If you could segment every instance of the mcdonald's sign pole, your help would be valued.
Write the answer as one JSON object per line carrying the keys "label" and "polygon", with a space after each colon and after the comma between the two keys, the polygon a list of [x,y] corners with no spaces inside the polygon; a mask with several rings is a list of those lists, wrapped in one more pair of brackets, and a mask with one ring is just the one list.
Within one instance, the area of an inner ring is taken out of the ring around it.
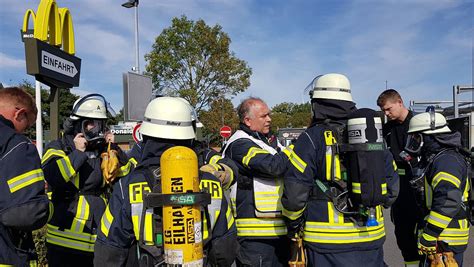
{"label": "mcdonald's sign pole", "polygon": [[[75,56],[75,50],[74,33],[71,14],[67,8],[59,8],[55,0],[41,0],[38,6],[36,14],[33,10],[29,9],[25,12],[21,33],[25,46],[25,53],[27,73],[34,76],[37,81],[50,86],[50,123],[51,139],[57,139],[59,135],[59,88],[71,88],[79,85],[80,75],[81,59]],[[30,18],[34,26],[32,30],[28,29]]]}

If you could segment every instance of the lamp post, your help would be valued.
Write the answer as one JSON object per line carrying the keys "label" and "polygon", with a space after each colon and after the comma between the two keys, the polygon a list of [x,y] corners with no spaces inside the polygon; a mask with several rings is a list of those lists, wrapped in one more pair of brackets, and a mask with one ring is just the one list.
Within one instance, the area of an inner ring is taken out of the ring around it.
{"label": "lamp post", "polygon": [[126,8],[130,8],[135,7],[135,44],[136,48],[135,55],[135,66],[133,70],[137,73],[139,74],[140,72],[139,59],[139,50],[138,31],[138,8],[139,0],[128,0],[127,2],[122,4],[122,6]]}

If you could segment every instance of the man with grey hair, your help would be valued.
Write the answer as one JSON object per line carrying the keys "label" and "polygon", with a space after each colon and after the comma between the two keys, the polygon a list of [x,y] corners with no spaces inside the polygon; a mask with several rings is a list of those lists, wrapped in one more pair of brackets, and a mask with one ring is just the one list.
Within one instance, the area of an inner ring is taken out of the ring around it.
{"label": "man with grey hair", "polygon": [[281,193],[282,179],[285,172],[290,151],[279,145],[273,146],[269,143],[268,136],[271,125],[270,109],[262,99],[253,96],[243,100],[237,109],[240,121],[239,129],[231,137],[222,152],[223,156],[234,160],[239,170],[239,177],[236,183],[231,187],[230,196],[237,227],[238,239],[241,247],[237,260],[237,266],[287,266],[289,258],[289,242],[286,236],[286,229],[281,210]]}

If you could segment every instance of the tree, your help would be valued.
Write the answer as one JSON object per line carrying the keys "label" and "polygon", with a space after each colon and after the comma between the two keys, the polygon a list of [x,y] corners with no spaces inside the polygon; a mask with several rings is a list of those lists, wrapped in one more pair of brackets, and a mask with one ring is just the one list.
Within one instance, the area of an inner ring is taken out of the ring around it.
{"label": "tree", "polygon": [[223,124],[230,126],[234,132],[238,127],[239,121],[237,113],[234,108],[232,103],[230,100],[221,98],[213,101],[210,106],[209,110],[203,110],[199,113],[199,117],[201,122],[204,126],[203,131],[203,136],[210,141],[208,142],[213,145],[220,144],[221,139],[219,131]]}
{"label": "tree", "polygon": [[310,103],[299,104],[284,102],[276,105],[272,109],[272,123],[274,130],[281,128],[290,128],[288,127],[297,128],[308,127],[311,117],[311,107]]}
{"label": "tree", "polygon": [[[65,117],[67,117],[71,114],[73,103],[80,97],[72,93],[71,93],[69,89],[60,89],[59,114],[59,121],[61,129],[62,127],[62,123]],[[41,102],[42,120],[43,130],[50,130],[50,105],[49,98],[50,94],[48,90],[41,88]],[[28,81],[25,80],[18,85],[18,86],[26,89],[28,93],[35,97],[36,92],[34,86]],[[27,136],[32,139],[36,139],[36,134],[35,127],[31,127],[27,132]]]}
{"label": "tree", "polygon": [[246,62],[236,57],[234,53],[229,50],[231,40],[218,24],[212,27],[208,26],[202,19],[195,22],[183,15],[179,18],[173,18],[171,27],[164,29],[156,39],[151,52],[145,55],[146,65],[146,74],[152,77],[154,87],[158,89],[159,93],[164,95],[179,96],[188,100],[195,108],[197,112],[207,107],[217,99],[227,96],[234,96],[246,90],[250,84],[251,69]]}

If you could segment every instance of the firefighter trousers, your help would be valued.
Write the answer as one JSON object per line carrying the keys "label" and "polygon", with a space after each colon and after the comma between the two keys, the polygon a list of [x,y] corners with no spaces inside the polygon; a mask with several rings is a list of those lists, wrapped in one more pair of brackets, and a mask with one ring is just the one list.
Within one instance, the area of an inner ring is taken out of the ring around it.
{"label": "firefighter trousers", "polygon": [[236,262],[238,267],[279,267],[288,266],[288,263],[290,256],[289,240],[285,235],[274,239],[239,239],[240,247]]}

